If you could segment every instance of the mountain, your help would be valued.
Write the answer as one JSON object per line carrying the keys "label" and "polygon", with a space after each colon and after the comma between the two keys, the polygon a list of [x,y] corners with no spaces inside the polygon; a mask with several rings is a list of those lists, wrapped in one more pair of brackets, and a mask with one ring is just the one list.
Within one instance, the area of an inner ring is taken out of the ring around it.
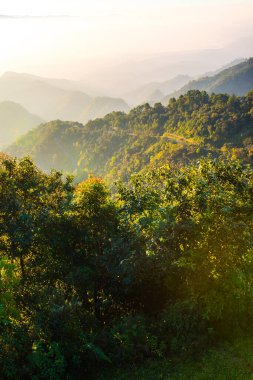
{"label": "mountain", "polygon": [[178,97],[186,93],[190,90],[204,90],[210,93],[221,93],[234,94],[240,96],[245,95],[253,86],[253,58],[251,58],[236,65],[223,70],[217,74],[213,76],[209,76],[201,78],[200,79],[191,81],[179,90],[167,96],[162,100],[165,105],[171,97]]}
{"label": "mountain", "polygon": [[19,103],[31,112],[36,114],[40,117],[47,121],[58,118],[83,122],[87,122],[89,119],[103,116],[107,113],[114,111],[128,111],[128,106],[123,99],[107,97],[92,97],[78,90],[70,90],[65,88],[74,86],[74,82],[61,80],[51,80],[27,74],[21,74],[9,72],[3,75],[0,79],[0,101],[8,100]]}
{"label": "mountain", "polygon": [[48,171],[53,168],[67,172],[77,174],[77,181],[87,177],[89,173],[105,177],[109,180],[120,178],[127,180],[132,173],[171,162],[184,163],[197,159],[202,156],[210,155],[216,157],[223,154],[233,157],[239,157],[246,162],[253,162],[253,91],[244,97],[238,97],[221,94],[208,95],[205,91],[192,90],[177,100],[173,98],[166,107],[158,103],[152,107],[148,104],[141,105],[131,110],[128,114],[121,112],[113,112],[102,118],[90,121],[84,125],[80,123],[66,122],[58,120],[41,125],[18,140],[5,151],[9,154],[19,156],[30,155],[41,168]]}
{"label": "mountain", "polygon": [[28,112],[28,111],[19,104],[10,101],[0,102],[0,147],[6,146],[15,141],[15,139],[19,137],[27,132],[31,129],[37,126],[43,122],[43,120],[37,116]]}
{"label": "mountain", "polygon": [[188,75],[177,75],[177,76],[169,80],[161,82],[152,82],[142,86],[133,91],[123,95],[126,100],[127,100],[128,104],[137,105],[142,104],[147,102],[153,104],[162,100],[166,94],[176,91],[184,85],[189,82],[190,78]]}

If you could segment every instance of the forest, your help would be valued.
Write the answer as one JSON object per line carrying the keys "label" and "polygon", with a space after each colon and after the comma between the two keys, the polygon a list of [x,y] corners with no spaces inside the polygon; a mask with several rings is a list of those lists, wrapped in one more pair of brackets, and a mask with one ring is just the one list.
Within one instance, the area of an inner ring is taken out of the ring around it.
{"label": "forest", "polygon": [[[93,176],[75,184],[72,177],[53,170],[47,174],[38,169],[29,158],[16,159],[2,154],[0,168],[0,378],[5,379],[155,379],[161,369],[160,363],[166,363],[166,379],[172,379],[174,367],[206,352],[223,347],[220,356],[226,371],[228,364],[225,342],[231,342],[244,336],[249,338],[253,332],[253,244],[253,173],[250,165],[230,158],[202,158],[187,165],[168,164],[133,175],[128,182],[118,181],[111,192],[102,178]],[[250,379],[252,374],[251,359],[242,357],[246,344],[245,337],[244,350],[229,355],[233,373],[224,377],[218,372],[218,379]],[[127,368],[144,365],[146,363],[158,363],[157,369],[148,369],[149,376],[127,374]],[[180,377],[180,371],[176,379],[214,379],[206,373],[203,377]],[[109,372],[120,369],[126,377]],[[215,367],[219,360],[212,356]]]}

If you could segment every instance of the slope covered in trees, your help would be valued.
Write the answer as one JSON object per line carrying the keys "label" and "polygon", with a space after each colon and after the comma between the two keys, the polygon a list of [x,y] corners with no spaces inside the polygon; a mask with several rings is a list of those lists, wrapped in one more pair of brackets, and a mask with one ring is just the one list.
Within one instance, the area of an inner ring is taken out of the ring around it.
{"label": "slope covered in trees", "polygon": [[162,102],[166,105],[171,97],[177,97],[185,94],[190,90],[196,90],[205,91],[209,93],[226,93],[231,95],[234,94],[239,96],[243,96],[253,88],[253,58],[251,58],[246,61],[233,66],[226,69],[213,76],[209,76],[201,78],[200,79],[191,81],[179,90],[165,97]]}
{"label": "slope covered in trees", "polygon": [[79,179],[84,178],[90,173],[97,175],[102,175],[109,179],[121,178],[126,179],[134,172],[138,172],[149,167],[158,167],[164,163],[173,162],[185,163],[210,154],[215,157],[225,155],[235,158],[240,158],[247,162],[252,162],[253,144],[253,97],[252,92],[244,97],[238,97],[219,94],[208,95],[206,92],[190,91],[185,95],[176,100],[172,98],[166,107],[158,103],[152,107],[146,104],[133,109],[127,114],[120,112],[114,112],[102,118],[91,121],[84,125],[77,123],[54,121],[40,126],[20,139],[8,149],[8,153],[21,157],[29,154],[42,169],[49,170],[53,167],[71,173],[76,173]]}
{"label": "slope covered in trees", "polygon": [[[70,178],[63,180],[59,172],[41,173],[29,159],[15,160],[3,157],[0,162],[0,375],[1,379],[100,379],[107,369],[138,365],[146,360],[167,359],[167,364],[182,362],[222,343],[238,336],[253,335],[253,253],[252,249],[253,229],[253,171],[234,161],[204,159],[197,164],[179,168],[171,165],[137,176],[127,185],[120,185],[112,198],[101,178],[92,177],[74,186]],[[242,374],[250,376],[252,367],[246,363]],[[245,362],[236,356],[234,368]],[[229,377],[229,379],[247,379],[242,377]],[[223,359],[227,355],[223,349]]]}

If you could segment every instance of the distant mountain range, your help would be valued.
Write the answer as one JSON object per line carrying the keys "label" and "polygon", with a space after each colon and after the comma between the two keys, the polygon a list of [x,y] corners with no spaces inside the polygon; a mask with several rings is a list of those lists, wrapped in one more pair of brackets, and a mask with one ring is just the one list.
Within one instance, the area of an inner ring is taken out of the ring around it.
{"label": "distant mountain range", "polygon": [[43,120],[37,116],[28,112],[26,109],[19,104],[9,101],[5,101],[0,103],[0,147],[6,146],[13,142],[17,138],[43,122]]}
{"label": "distant mountain range", "polygon": [[245,95],[253,86],[253,58],[251,58],[238,64],[218,72],[216,75],[208,76],[195,80],[191,81],[178,90],[165,97],[162,102],[166,105],[171,97],[178,97],[185,94],[190,90],[204,90],[209,93],[221,93],[234,94],[240,96]]}
{"label": "distant mountain range", "polygon": [[92,97],[81,91],[73,90],[74,86],[78,87],[78,83],[64,80],[52,80],[26,74],[21,74],[8,72],[0,78],[0,101],[12,101],[20,104],[32,113],[47,121],[57,118],[83,122],[87,122],[90,119],[101,117],[110,112],[115,111],[128,111],[129,107],[123,99],[107,97]]}

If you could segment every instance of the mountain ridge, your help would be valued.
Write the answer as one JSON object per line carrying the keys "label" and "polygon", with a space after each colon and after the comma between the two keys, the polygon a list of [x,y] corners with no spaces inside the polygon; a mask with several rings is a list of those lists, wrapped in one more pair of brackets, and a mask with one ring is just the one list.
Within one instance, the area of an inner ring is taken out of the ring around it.
{"label": "mountain ridge", "polygon": [[245,95],[253,86],[253,58],[250,58],[238,64],[225,69],[212,76],[207,76],[191,81],[180,89],[166,96],[163,100],[163,104],[169,101],[170,98],[174,97],[178,97],[186,93],[190,90],[203,90],[209,93],[227,93],[231,95],[234,94],[240,96]]}

